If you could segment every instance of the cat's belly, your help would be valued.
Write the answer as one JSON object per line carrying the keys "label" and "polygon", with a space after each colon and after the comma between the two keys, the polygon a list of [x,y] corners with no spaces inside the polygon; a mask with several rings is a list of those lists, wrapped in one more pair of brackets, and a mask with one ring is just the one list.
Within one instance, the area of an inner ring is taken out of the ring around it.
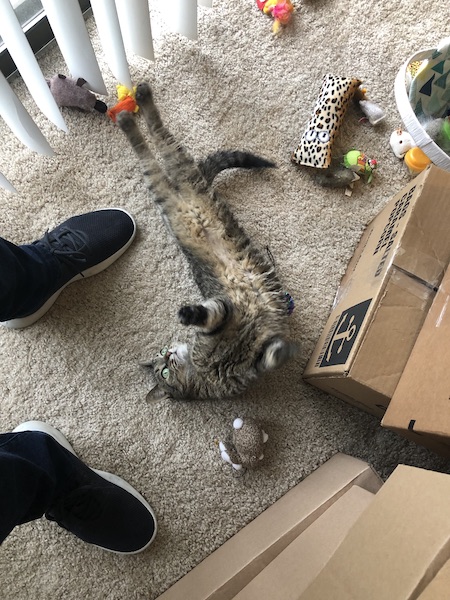
{"label": "cat's belly", "polygon": [[256,276],[253,266],[247,258],[237,258],[234,246],[231,241],[225,240],[216,229],[205,229],[205,236],[207,243],[210,259],[215,256],[216,260],[213,265],[218,277],[224,280],[223,282],[235,282],[248,283],[254,280]]}
{"label": "cat's belly", "polygon": [[218,279],[224,288],[229,290],[230,295],[235,305],[246,306],[248,310],[259,310],[258,305],[268,306],[273,300],[273,293],[268,291],[265,282],[265,277],[248,256],[238,256],[232,242],[225,241],[216,230],[207,229],[205,233],[208,243],[210,262],[214,256],[213,267]]}

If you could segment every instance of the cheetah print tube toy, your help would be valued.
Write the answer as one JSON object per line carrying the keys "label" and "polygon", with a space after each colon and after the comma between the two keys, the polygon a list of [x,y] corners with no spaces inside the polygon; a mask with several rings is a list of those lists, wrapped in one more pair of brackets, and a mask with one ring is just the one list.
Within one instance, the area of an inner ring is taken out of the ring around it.
{"label": "cheetah print tube toy", "polygon": [[330,165],[332,145],[341,125],[349,103],[362,81],[355,78],[348,78],[327,74],[324,78],[320,92],[311,117],[297,147],[292,154],[291,160],[297,164],[324,169]]}

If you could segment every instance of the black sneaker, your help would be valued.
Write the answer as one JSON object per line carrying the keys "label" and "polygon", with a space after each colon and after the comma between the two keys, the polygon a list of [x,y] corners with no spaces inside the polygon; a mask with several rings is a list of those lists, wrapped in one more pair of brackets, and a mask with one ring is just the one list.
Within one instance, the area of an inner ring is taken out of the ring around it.
{"label": "black sneaker", "polygon": [[79,464],[79,471],[81,484],[56,502],[55,506],[51,507],[45,516],[84,541],[106,550],[121,554],[135,554],[143,551],[151,544],[155,537],[157,528],[154,512],[145,499],[128,483],[116,475],[87,467],[76,455],[72,447],[60,431],[45,423],[38,421],[31,421],[20,424],[13,432],[36,431],[42,432],[54,438],[60,445],[73,454]]}
{"label": "black sneaker", "polygon": [[64,288],[74,281],[97,274],[113,263],[125,252],[132,242],[136,233],[136,224],[131,215],[123,209],[114,208],[95,211],[71,217],[50,232],[45,233],[41,239],[32,244],[44,248],[60,261],[61,274],[54,284],[41,304],[30,313],[22,315],[1,323],[5,327],[16,329],[23,328],[33,324],[48,311]]}

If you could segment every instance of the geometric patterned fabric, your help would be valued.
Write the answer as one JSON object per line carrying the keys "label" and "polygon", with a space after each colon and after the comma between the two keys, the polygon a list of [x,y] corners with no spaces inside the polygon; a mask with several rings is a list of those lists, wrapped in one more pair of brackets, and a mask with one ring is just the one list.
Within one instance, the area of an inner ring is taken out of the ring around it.
{"label": "geometric patterned fabric", "polygon": [[430,55],[428,59],[423,60],[412,79],[409,94],[409,99],[412,107],[419,121],[425,116],[429,117],[438,118],[445,117],[450,115],[450,38],[447,38],[440,44],[438,49],[430,50]]}

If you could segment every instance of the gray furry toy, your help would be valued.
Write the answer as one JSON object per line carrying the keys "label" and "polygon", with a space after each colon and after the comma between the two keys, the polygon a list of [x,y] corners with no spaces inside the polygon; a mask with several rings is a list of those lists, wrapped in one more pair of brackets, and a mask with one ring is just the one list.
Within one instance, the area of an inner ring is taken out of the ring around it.
{"label": "gray furry toy", "polygon": [[95,110],[102,113],[106,113],[107,109],[107,105],[103,102],[97,99],[96,95],[92,91],[88,89],[86,80],[82,78],[74,79],[61,74],[57,74],[46,80],[52,94],[58,106],[71,107],[78,108],[86,111]]}

